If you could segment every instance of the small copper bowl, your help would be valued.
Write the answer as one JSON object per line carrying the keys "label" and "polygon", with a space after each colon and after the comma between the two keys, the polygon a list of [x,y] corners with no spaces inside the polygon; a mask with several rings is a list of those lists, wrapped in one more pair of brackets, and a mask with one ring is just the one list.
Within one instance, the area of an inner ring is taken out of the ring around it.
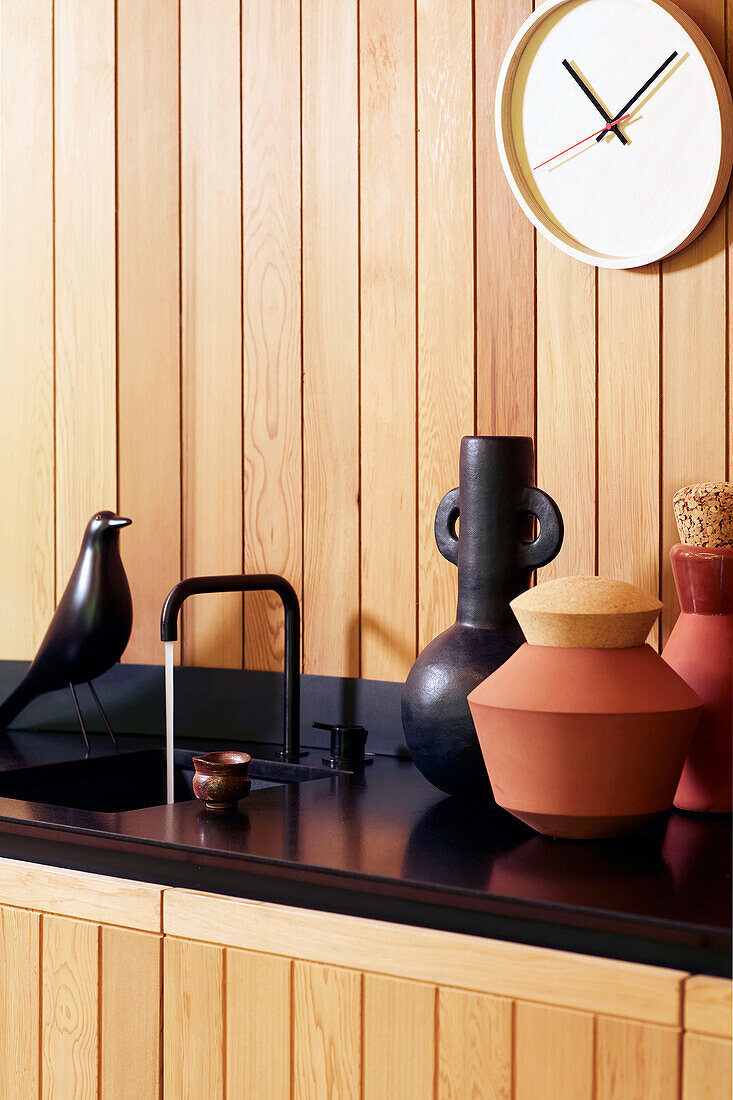
{"label": "small copper bowl", "polygon": [[235,809],[239,800],[248,796],[251,786],[251,780],[248,775],[248,768],[252,757],[247,752],[233,751],[212,752],[193,758],[195,773],[193,781],[193,790],[196,797],[205,803],[208,811],[219,812]]}

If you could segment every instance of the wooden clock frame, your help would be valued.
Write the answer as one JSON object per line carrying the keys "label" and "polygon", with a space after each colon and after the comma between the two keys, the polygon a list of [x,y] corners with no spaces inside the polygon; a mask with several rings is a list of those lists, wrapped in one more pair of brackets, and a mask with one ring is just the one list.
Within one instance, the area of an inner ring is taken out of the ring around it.
{"label": "wooden clock frame", "polygon": [[730,89],[722,66],[710,42],[690,17],[670,0],[641,0],[649,5],[663,9],[681,26],[697,49],[711,78],[720,116],[721,136],[720,157],[716,179],[705,202],[698,209],[693,219],[682,228],[671,248],[630,257],[621,257],[595,252],[565,233],[542,208],[529,189],[514,146],[511,121],[511,107],[514,79],[525,48],[545,20],[573,0],[549,0],[538,8],[519,29],[508,49],[499,74],[495,103],[495,123],[498,148],[503,169],[514,195],[527,217],[549,241],[568,255],[595,266],[615,269],[640,267],[674,254],[690,244],[708,225],[724,197],[733,164],[733,106]]}

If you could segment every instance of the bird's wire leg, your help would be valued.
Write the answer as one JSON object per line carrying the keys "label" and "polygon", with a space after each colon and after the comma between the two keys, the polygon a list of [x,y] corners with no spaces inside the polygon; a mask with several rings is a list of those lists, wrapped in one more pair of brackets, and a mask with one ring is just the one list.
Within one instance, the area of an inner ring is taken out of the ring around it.
{"label": "bird's wire leg", "polygon": [[90,681],[88,681],[88,686],[96,703],[98,709],[101,715],[108,734],[116,748],[119,746],[103,707],[94,687]]}
{"label": "bird's wire leg", "polygon": [[90,745],[76,693],[73,683],[69,683],[77,715],[80,725],[82,734],[85,742],[87,755],[90,753]]}

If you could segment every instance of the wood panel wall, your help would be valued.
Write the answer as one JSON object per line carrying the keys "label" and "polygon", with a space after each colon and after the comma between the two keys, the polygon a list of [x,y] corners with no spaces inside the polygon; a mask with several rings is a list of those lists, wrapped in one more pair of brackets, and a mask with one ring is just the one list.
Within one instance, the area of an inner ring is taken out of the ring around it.
{"label": "wood panel wall", "polygon": [[[633,272],[598,271],[573,261],[538,238],[509,193],[494,150],[493,99],[500,59],[532,0],[3,0],[0,10],[0,517],[0,657],[31,657],[70,570],[85,522],[98,507],[118,508],[135,519],[121,537],[135,602],[135,628],[126,659],[159,662],[158,615],[165,593],[182,574],[247,570],[282,572],[303,601],[303,666],[307,672],[402,680],[419,649],[454,618],[456,573],[433,546],[432,524],[437,501],[456,483],[459,439],[464,433],[529,434],[536,439],[538,482],[558,499],[566,519],[566,546],[543,576],[601,571],[658,591],[665,603],[662,636],[677,615],[667,551],[675,539],[671,492],[685,482],[730,476],[731,219],[727,201],[699,240],[674,259]],[[271,598],[202,598],[187,610],[182,657],[186,663],[272,668],[282,661],[281,612]],[[731,67],[733,0],[680,0]]]}

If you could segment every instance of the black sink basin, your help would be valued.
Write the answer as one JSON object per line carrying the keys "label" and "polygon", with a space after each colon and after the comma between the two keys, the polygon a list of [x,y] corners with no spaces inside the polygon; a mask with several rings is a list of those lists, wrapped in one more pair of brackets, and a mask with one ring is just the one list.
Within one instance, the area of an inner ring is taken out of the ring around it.
{"label": "black sink basin", "polygon": [[[147,749],[107,756],[82,759],[14,770],[0,773],[0,797],[103,813],[115,813],[166,804],[165,753],[163,749]],[[253,758],[249,770],[252,781],[251,791],[279,785],[304,782],[334,776],[332,769]],[[209,750],[188,751],[177,749],[174,754],[174,794],[176,803],[194,799],[192,785],[194,772],[193,757]]]}

